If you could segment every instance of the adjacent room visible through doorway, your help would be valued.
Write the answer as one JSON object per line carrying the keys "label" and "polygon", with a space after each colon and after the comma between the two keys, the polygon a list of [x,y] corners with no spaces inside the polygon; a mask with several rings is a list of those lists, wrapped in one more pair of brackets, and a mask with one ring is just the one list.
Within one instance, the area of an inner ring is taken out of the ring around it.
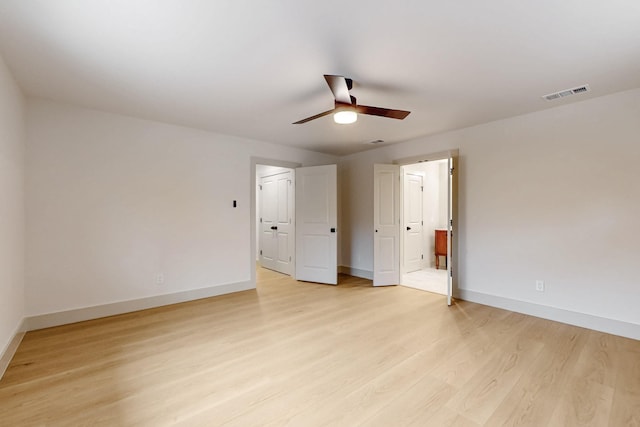
{"label": "adjacent room visible through doorway", "polygon": [[448,159],[444,159],[401,166],[402,184],[402,230],[401,285],[445,295],[447,291],[447,252],[448,190]]}

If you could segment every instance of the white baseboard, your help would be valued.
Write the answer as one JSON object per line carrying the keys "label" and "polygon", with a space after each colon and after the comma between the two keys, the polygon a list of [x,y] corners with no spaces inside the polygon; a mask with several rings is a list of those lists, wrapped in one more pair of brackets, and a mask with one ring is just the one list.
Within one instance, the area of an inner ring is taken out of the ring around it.
{"label": "white baseboard", "polygon": [[640,325],[636,324],[582,313],[523,301],[515,300],[494,295],[467,290],[459,289],[455,298],[521,313],[559,322],[568,324],[638,340],[640,340]]}
{"label": "white baseboard", "polygon": [[2,351],[0,354],[0,378],[1,380],[12,359],[15,354],[17,349],[23,338],[26,332],[26,322],[24,318],[18,326],[14,334],[12,339]]}
{"label": "white baseboard", "polygon": [[338,269],[339,273],[350,275],[356,277],[372,280],[373,280],[373,272],[371,271],[359,269],[354,268],[346,266],[339,266]]}
{"label": "white baseboard", "polygon": [[[157,296],[47,314],[28,317],[23,320],[16,330],[13,338],[0,355],[0,380],[3,375],[15,353],[26,331],[56,326],[157,307],[221,295],[236,292],[255,289],[255,283],[248,281],[237,283],[210,287]],[[455,298],[569,324],[634,339],[640,340],[640,325],[547,306],[502,297],[468,290],[460,289]],[[339,272],[371,280],[374,274],[370,271],[357,269],[345,266],[339,266]]]}
{"label": "white baseboard", "polygon": [[168,294],[89,307],[28,317],[24,318],[15,333],[14,337],[0,355],[0,380],[6,370],[24,336],[27,331],[35,330],[126,313],[173,304],[248,290],[255,289],[255,284],[250,281],[242,282],[191,290]]}
{"label": "white baseboard", "polygon": [[168,305],[242,291],[255,289],[255,283],[248,281],[236,283],[191,290],[168,294],[89,307],[28,317],[26,319],[27,330],[34,330],[94,319]]}

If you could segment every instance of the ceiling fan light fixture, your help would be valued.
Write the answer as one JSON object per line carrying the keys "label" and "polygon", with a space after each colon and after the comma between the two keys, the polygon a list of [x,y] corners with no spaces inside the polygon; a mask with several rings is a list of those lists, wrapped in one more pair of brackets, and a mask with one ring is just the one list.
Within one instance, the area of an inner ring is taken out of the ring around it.
{"label": "ceiling fan light fixture", "polygon": [[356,98],[349,93],[353,83],[351,79],[336,75],[324,75],[325,80],[334,96],[335,108],[295,122],[292,124],[302,124],[329,115],[333,114],[335,123],[342,124],[350,124],[356,122],[359,114],[403,120],[411,111],[391,109],[371,106],[360,105],[356,104]]}
{"label": "ceiling fan light fixture", "polygon": [[340,124],[349,124],[353,123],[357,121],[358,115],[356,111],[350,110],[342,110],[334,113],[334,122]]}

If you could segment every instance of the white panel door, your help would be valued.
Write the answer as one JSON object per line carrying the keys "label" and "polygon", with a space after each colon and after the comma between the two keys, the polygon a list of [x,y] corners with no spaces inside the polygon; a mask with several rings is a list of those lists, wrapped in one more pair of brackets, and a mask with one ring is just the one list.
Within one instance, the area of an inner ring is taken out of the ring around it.
{"label": "white panel door", "polygon": [[404,261],[404,273],[421,270],[423,262],[423,176],[418,174],[406,173],[404,176],[403,211],[404,239],[404,249],[403,253]]}
{"label": "white panel door", "polygon": [[375,164],[374,169],[374,275],[373,286],[398,285],[400,280],[399,249],[399,199],[400,181],[399,166]]}
{"label": "white panel door", "polygon": [[337,165],[325,165],[312,167],[296,168],[296,177],[295,195],[296,203],[296,259],[295,278],[299,280],[330,284],[337,284]]}
{"label": "white panel door", "polygon": [[289,275],[293,274],[293,264],[292,260],[295,242],[293,219],[293,196],[294,190],[292,170],[285,172],[261,178],[260,185],[261,190],[260,199],[261,203],[260,214],[261,221],[260,228],[260,261],[262,266]]}
{"label": "white panel door", "polygon": [[453,228],[458,226],[455,224],[457,209],[457,157],[451,156],[448,160],[448,197],[447,214],[448,222],[447,226],[448,230],[447,236],[447,303],[450,307],[452,303],[452,296],[456,278],[453,277],[454,267],[454,263],[458,262],[458,258],[453,256],[457,248],[454,241],[457,235]]}
{"label": "white panel door", "polygon": [[260,240],[259,244],[260,250],[260,263],[262,267],[276,270],[276,265],[277,241],[273,227],[275,227],[277,214],[277,185],[275,181],[272,177],[265,177],[260,179],[260,236]]}

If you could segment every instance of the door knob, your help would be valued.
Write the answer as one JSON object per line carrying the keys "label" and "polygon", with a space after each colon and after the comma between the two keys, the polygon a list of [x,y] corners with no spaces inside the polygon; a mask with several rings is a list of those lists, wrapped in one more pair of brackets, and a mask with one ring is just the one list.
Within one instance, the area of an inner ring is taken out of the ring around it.
{"label": "door knob", "polygon": [[336,231],[336,229],[335,228],[331,228],[330,231],[331,233],[335,233]]}
{"label": "door knob", "polygon": [[271,226],[271,230],[277,230],[277,226]]}
{"label": "door knob", "polygon": [[407,231],[411,230],[411,227],[407,226],[406,229]]}

